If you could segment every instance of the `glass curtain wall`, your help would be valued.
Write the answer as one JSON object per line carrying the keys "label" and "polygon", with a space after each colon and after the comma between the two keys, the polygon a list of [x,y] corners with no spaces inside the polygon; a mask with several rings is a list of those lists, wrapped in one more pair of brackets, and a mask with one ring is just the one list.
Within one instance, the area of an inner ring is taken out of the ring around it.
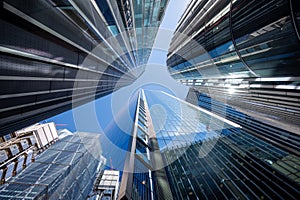
{"label": "glass curtain wall", "polygon": [[[282,198],[297,199],[300,193],[298,186],[299,182],[299,172],[298,165],[300,160],[298,144],[300,140],[298,136],[285,130],[280,130],[258,122],[251,118],[223,104],[214,102],[206,96],[198,95],[199,102],[194,106],[163,92],[145,90],[153,124],[160,149],[165,162],[165,167],[171,190],[173,194],[173,199],[278,199]],[[219,106],[211,110],[212,104]]]}
{"label": "glass curtain wall", "polygon": [[[3,199],[60,199],[85,199],[92,191],[94,182],[99,171],[105,163],[105,159],[96,159],[94,153],[92,156],[92,152],[101,152],[100,146],[97,146],[98,135],[79,133],[67,136],[52,145],[42,153],[35,158],[35,162],[32,163],[18,174],[10,179],[5,184],[0,187],[0,198]],[[93,151],[92,149],[88,147],[93,147]]]}
{"label": "glass curtain wall", "polygon": [[193,7],[184,14],[179,24],[173,37],[169,51],[167,63],[170,72],[173,77],[178,80],[196,79],[217,78],[236,78],[259,77],[296,76],[300,75],[299,64],[300,50],[299,39],[299,10],[296,1],[281,0],[265,1],[250,1],[242,0],[210,1],[209,0],[196,2]]}
{"label": "glass curtain wall", "polygon": [[135,112],[134,127],[132,133],[132,139],[129,144],[123,172],[119,195],[118,199],[143,199],[147,200],[164,199],[172,199],[172,196],[167,179],[165,170],[163,167],[163,161],[159,150],[159,146],[156,138],[146,98],[143,90],[139,90],[139,94]]}

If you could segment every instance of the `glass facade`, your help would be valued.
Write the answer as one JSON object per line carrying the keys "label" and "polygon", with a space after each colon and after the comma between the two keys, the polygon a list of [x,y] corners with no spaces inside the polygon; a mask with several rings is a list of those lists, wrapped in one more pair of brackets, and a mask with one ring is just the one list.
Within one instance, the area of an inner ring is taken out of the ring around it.
{"label": "glass facade", "polygon": [[216,100],[211,98],[205,94],[195,91],[191,90],[190,93],[194,93],[198,97],[196,102],[190,99],[186,100],[192,102],[197,105],[203,108],[209,110],[234,122],[242,126],[243,127],[243,131],[247,130],[256,136],[262,139],[267,138],[269,142],[275,145],[279,145],[280,147],[297,155],[299,155],[300,148],[298,147],[300,139],[296,132],[296,134],[288,131],[281,128],[276,127],[262,121],[256,119],[225,104]]}
{"label": "glass facade", "polygon": [[[186,148],[171,148],[164,150],[165,160],[178,158],[166,168],[169,173],[172,191],[175,195],[174,199],[287,199],[297,199],[299,195],[298,181],[296,177],[300,170],[295,166],[299,166],[299,157],[288,153],[265,142],[252,136],[246,132],[231,132],[228,136],[224,136],[218,139],[213,139],[210,141],[197,142],[190,145]],[[204,158],[199,156],[199,152],[203,149],[203,145],[209,146],[213,145],[214,147]]]}
{"label": "glass facade", "polygon": [[[190,91],[196,93],[197,100],[191,98],[187,100],[201,107],[240,125],[242,127],[239,131],[232,129],[224,134],[214,143],[210,140],[192,143],[187,150],[183,148],[170,148],[164,152],[165,158],[171,160],[177,157],[176,161],[167,167],[173,181],[172,184],[173,192],[176,192],[178,199],[194,199],[198,198],[203,199],[247,198],[252,199],[297,199],[300,192],[298,187],[299,183],[299,147],[300,137],[296,134],[269,125],[259,121],[233,108],[215,100],[202,93]],[[213,149],[208,153],[206,157],[200,157],[199,154],[203,145],[211,145],[214,144]],[[182,157],[178,157],[181,153]]]}
{"label": "glass facade", "polygon": [[[171,145],[162,151],[167,163],[171,163],[166,167],[168,173],[172,191],[174,195],[174,199],[222,199],[229,198],[270,199],[285,198],[296,199],[300,192],[298,188],[299,180],[299,153],[298,144],[300,138],[296,135],[283,130],[277,129],[266,124],[261,123],[252,118],[226,106],[226,112],[224,112],[221,104],[219,102],[219,112],[215,112],[216,108],[211,109],[212,99],[209,100],[205,95],[199,95],[199,103],[200,107],[204,108],[240,125],[241,129],[227,127],[219,134],[214,137],[210,137],[192,141],[188,137],[180,138],[183,141],[181,145]],[[163,138],[164,142],[171,141],[167,138]],[[182,122],[180,128],[184,126]],[[166,130],[165,126],[162,130]]]}
{"label": "glass facade", "polygon": [[162,182],[166,182],[167,178],[164,169],[158,166],[162,164],[162,159],[159,152],[153,153],[155,151],[159,151],[153,128],[146,98],[142,89],[138,94],[138,99],[135,110],[134,127],[132,131],[132,139],[129,144],[128,149],[128,154],[125,161],[119,195],[118,199],[143,199],[147,200],[162,199],[171,199],[172,195],[168,184],[163,186]]}
{"label": "glass facade", "polygon": [[[1,36],[0,43],[0,91],[1,136],[7,134],[45,119],[108,94],[124,86],[131,84],[140,74],[130,73],[141,65],[146,64],[148,60],[154,40],[166,6],[167,1],[151,0],[122,1],[94,0],[83,1],[79,0],[64,1],[60,0],[45,1],[29,0],[21,1],[15,0],[1,1],[0,32]],[[144,23],[138,22],[140,17]]]}
{"label": "glass facade", "polygon": [[[299,108],[299,72],[298,68],[300,55],[299,34],[299,2],[294,0],[264,1],[229,0],[219,1],[205,0],[201,1],[191,1],[178,23],[169,50],[167,63],[171,76],[182,83],[191,86],[187,99],[191,103],[239,125],[240,129],[227,129],[214,137],[195,140],[183,136],[181,145],[175,146],[170,145],[162,149],[163,156],[169,164],[166,168],[171,188],[175,199],[297,199],[300,193],[299,186]],[[172,138],[162,138],[161,144],[166,143]],[[195,119],[193,114],[183,118]],[[164,132],[165,128],[159,131]],[[179,137],[173,134],[175,138]]]}
{"label": "glass facade", "polygon": [[[32,163],[18,174],[10,179],[0,187],[0,198],[3,199],[78,199],[84,199],[92,192],[93,186],[97,173],[105,163],[105,158],[95,158],[95,151],[100,152],[101,150],[99,146],[97,146],[98,135],[79,133],[74,133],[76,134],[66,136],[58,141],[36,157],[36,161]],[[94,150],[90,150],[92,146]]]}
{"label": "glass facade", "polygon": [[[195,141],[201,141],[205,139],[209,140],[209,139],[220,136],[230,129],[237,129],[240,127],[238,125],[233,123],[210,112],[206,112],[197,108],[166,93],[157,91],[146,91],[146,96],[149,103],[149,107],[154,106],[154,108],[151,113],[152,120],[159,146],[159,148],[162,150],[169,147],[179,146],[177,147],[183,146],[188,143],[191,143]],[[157,107],[155,105],[161,105]]]}
{"label": "glass facade", "polygon": [[[251,116],[257,120],[295,133],[299,133],[300,121],[299,113],[300,109],[299,98],[299,77],[285,77],[283,78],[270,78],[248,79],[235,79],[201,80],[199,79],[183,83],[190,85],[197,94],[199,93],[203,96],[207,96],[213,100],[212,108],[217,107],[219,102],[227,104],[236,109]],[[192,92],[190,92],[190,98],[198,98]]]}
{"label": "glass facade", "polygon": [[299,11],[296,1],[281,0],[265,1],[255,1],[239,0],[213,1],[207,0],[193,3],[182,17],[173,37],[169,51],[167,63],[171,75],[176,79],[180,80],[197,79],[220,78],[272,77],[293,76],[299,76],[299,72],[298,67],[300,54],[299,25],[298,21]]}
{"label": "glass facade", "polygon": [[122,0],[118,2],[119,7],[122,8],[123,12],[122,18],[126,25],[131,42],[133,45],[133,53],[135,56],[138,66],[141,66],[147,64],[155,38],[157,32],[166,8],[168,0],[157,0],[153,1],[149,0],[136,0],[130,1],[126,0]]}
{"label": "glass facade", "polygon": [[[69,134],[65,131],[65,137],[52,137],[51,141],[46,134],[36,134],[23,140],[11,140],[8,147],[0,143],[0,199],[69,199],[104,198],[124,200],[197,199],[298,199],[300,195],[300,135],[300,72],[299,68],[300,60],[300,0],[191,0],[185,12],[179,21],[170,46],[166,62],[172,78],[192,87],[185,102],[163,91],[140,89],[134,93],[128,102],[129,114],[121,107],[113,121],[109,123],[101,137],[105,155],[110,155],[110,169],[121,168],[123,173],[111,170],[98,174],[105,164],[105,160],[101,155],[99,135],[81,133]],[[0,112],[1,142],[11,139],[7,134],[34,123],[101,97],[130,84],[141,75],[134,71],[147,64],[156,35],[169,0],[22,0],[0,0]],[[33,150],[36,145],[42,150],[37,156]]]}
{"label": "glass facade", "polygon": [[299,132],[300,109],[299,104],[299,60],[300,56],[299,23],[299,3],[295,0],[250,1],[244,0],[230,0],[218,1],[206,0],[204,1],[192,1],[179,21],[170,46],[167,63],[171,76],[182,83],[190,86],[213,99],[229,105],[263,122],[286,129],[295,133]]}
{"label": "glass facade", "polygon": [[[196,99],[190,104],[162,91],[143,90],[140,94],[136,115],[137,119],[135,123],[137,130],[132,133],[135,139],[130,147],[131,154],[134,161],[132,168],[132,191],[132,196],[126,199],[161,199],[156,191],[161,191],[164,186],[170,189],[171,194],[167,199],[274,199],[297,199],[300,193],[299,187],[299,166],[300,162],[299,153],[300,136],[289,132],[260,122],[251,117],[236,110],[201,93],[196,93]],[[160,163],[160,168],[165,170],[164,185],[155,172],[154,163]],[[156,146],[149,141],[155,138]],[[154,153],[156,148],[159,153],[159,157]],[[155,189],[152,197],[151,188]],[[128,175],[124,177],[128,181]],[[121,188],[124,183],[122,179]]]}
{"label": "glass facade", "polygon": [[238,125],[218,116],[214,115],[210,112],[201,110],[189,103],[179,100],[172,96],[162,92],[156,91],[140,90],[136,109],[134,129],[132,133],[133,138],[129,147],[128,152],[123,172],[119,196],[119,199],[175,199],[177,194],[173,192],[173,186],[169,184],[170,177],[165,168],[177,159],[167,160],[161,155],[165,150],[171,148],[179,148],[195,141],[209,140],[222,134],[229,134],[227,130],[235,129],[239,129]]}

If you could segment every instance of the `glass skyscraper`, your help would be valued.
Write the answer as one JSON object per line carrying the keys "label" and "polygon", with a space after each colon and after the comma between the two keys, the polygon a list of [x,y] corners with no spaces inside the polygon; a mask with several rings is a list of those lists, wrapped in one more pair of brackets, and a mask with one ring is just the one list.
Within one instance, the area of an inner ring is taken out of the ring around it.
{"label": "glass skyscraper", "polygon": [[[169,50],[167,64],[172,77],[182,83],[191,87],[186,100],[197,106],[227,119],[239,125],[242,129],[232,129],[223,134],[210,140],[196,141],[187,146],[169,148],[162,151],[166,159],[176,160],[167,167],[167,172],[171,178],[170,183],[175,199],[297,199],[299,195],[299,121],[299,64],[300,52],[299,21],[300,7],[298,1],[255,1],[237,0],[209,1],[191,1],[179,22],[173,37]],[[208,154],[204,157],[199,156],[201,151]]]}
{"label": "glass skyscraper", "polygon": [[231,106],[257,119],[279,127],[283,127],[295,133],[299,132],[300,123],[299,84],[299,77],[300,39],[299,34],[300,26],[299,22],[300,8],[299,1],[295,0],[249,1],[244,0],[206,1],[194,1],[190,2],[185,12],[182,16],[175,31],[169,50],[167,64],[172,77],[179,81],[196,89],[201,93]]}
{"label": "glass skyscraper", "polygon": [[57,114],[101,97],[133,82],[141,73],[144,69],[136,70],[140,66],[147,63],[153,43],[167,4],[168,0],[143,1],[135,0],[131,1],[125,0],[120,1],[98,0],[72,0],[68,1],[60,0],[48,0],[44,1],[34,0],[5,0],[0,3],[1,14],[0,29],[1,38],[0,43],[0,77],[0,95],[1,135],[5,135],[17,130],[48,118]]}
{"label": "glass skyscraper", "polygon": [[258,123],[252,118],[225,106],[226,113],[231,113],[230,117],[221,113],[216,113],[204,106],[194,105],[179,99],[165,92],[150,90],[141,90],[139,94],[131,143],[128,150],[129,152],[124,167],[119,199],[285,199],[297,199],[300,193],[299,186],[300,175],[299,170],[300,159],[299,154],[299,148],[300,136],[284,130]]}
{"label": "glass skyscraper", "polygon": [[134,123],[128,147],[128,152],[126,156],[120,188],[118,199],[122,200],[133,199],[172,199],[171,191],[168,182],[166,173],[163,167],[163,162],[158,143],[152,122],[144,91],[140,90],[138,93],[135,109]]}

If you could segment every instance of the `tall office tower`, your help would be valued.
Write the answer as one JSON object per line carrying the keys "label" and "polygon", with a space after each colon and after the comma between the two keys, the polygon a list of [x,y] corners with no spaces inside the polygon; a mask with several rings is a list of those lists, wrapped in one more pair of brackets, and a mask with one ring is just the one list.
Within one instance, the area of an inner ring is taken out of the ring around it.
{"label": "tall office tower", "polygon": [[166,173],[164,169],[163,160],[162,156],[161,156],[156,136],[152,122],[146,98],[143,90],[141,90],[138,95],[135,109],[134,124],[128,147],[128,152],[126,156],[118,198],[119,200],[140,199],[150,200],[157,199],[172,199],[172,194],[168,182]]}
{"label": "tall office tower", "polygon": [[262,121],[281,127],[285,127],[292,131],[299,131],[300,124],[299,81],[300,72],[299,68],[300,60],[300,25],[299,21],[300,11],[299,1],[295,0],[259,0],[249,1],[245,0],[203,1],[192,0],[179,22],[172,40],[168,55],[167,65],[172,76],[179,81],[195,88],[200,92],[229,105]]}
{"label": "tall office tower", "polygon": [[0,43],[0,106],[0,119],[1,135],[5,135],[77,106],[101,97],[133,82],[142,72],[136,70],[138,66],[147,63],[151,48],[167,4],[167,0],[144,1],[136,0],[131,1],[125,0],[120,1],[100,0],[47,0],[43,1],[35,0],[0,0],[0,32],[1,36]]}
{"label": "tall office tower", "polygon": [[[141,66],[147,64],[158,29],[164,15],[165,10],[167,6],[169,0],[156,0],[152,1],[148,0],[120,0],[116,2],[121,12],[122,22],[126,25],[125,29],[131,42],[132,48],[133,53],[136,60],[136,65]],[[105,0],[97,0],[100,4]]]}
{"label": "tall office tower", "polygon": [[[209,111],[181,100],[164,92],[158,91],[145,90],[140,93],[139,100],[137,104],[135,123],[129,156],[124,168],[124,172],[136,172],[130,176],[126,173],[122,180],[119,194],[124,194],[124,182],[127,187],[127,194],[131,194],[132,199],[261,199],[297,199],[300,194],[299,185],[300,171],[299,167],[300,159],[299,148],[300,136],[284,131],[286,139],[292,137],[294,147],[293,152],[269,141],[252,134],[248,128]],[[285,144],[285,139],[282,134],[280,140]],[[161,192],[164,196],[157,195],[157,191]],[[162,173],[154,174],[159,169]],[[262,128],[253,124],[258,129]]]}
{"label": "tall office tower", "polygon": [[0,198],[3,199],[78,199],[85,199],[92,192],[97,173],[105,163],[105,159],[99,155],[101,151],[99,144],[99,135],[78,132],[64,137],[59,140],[35,158],[35,161],[6,183],[0,186]]}

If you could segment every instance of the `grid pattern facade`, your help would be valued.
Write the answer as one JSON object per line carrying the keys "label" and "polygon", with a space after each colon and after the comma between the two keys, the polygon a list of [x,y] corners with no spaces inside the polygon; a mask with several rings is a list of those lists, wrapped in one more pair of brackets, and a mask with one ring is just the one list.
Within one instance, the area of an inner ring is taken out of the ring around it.
{"label": "grid pattern facade", "polygon": [[86,149],[86,145],[93,145],[96,150],[95,141],[98,137],[94,137],[92,134],[84,137],[77,133],[71,136],[67,136],[57,142],[38,156],[35,162],[29,165],[29,166],[16,176],[12,178],[0,187],[0,198],[3,199],[79,199],[85,199],[92,191],[97,172],[102,163],[95,159],[91,153]]}
{"label": "grid pattern facade", "polygon": [[[26,0],[21,2],[17,0],[2,0],[0,4],[1,13],[0,20],[0,32],[1,36],[0,43],[0,95],[1,135],[7,134],[45,119],[108,94],[124,86],[131,84],[140,74],[133,71],[140,65],[147,63],[150,53],[167,1],[163,0],[124,1],[90,0],[85,1],[77,0],[48,0],[44,1],[32,0]],[[133,24],[124,23],[124,15],[128,15]]]}
{"label": "grid pattern facade", "polygon": [[36,142],[33,136],[28,136],[30,137],[18,138],[14,138],[9,140],[5,142],[0,143],[0,179],[1,185],[11,177],[19,173],[31,163],[34,158],[34,153]]}
{"label": "grid pattern facade", "polygon": [[[176,161],[166,167],[170,176],[171,188],[174,194],[176,194],[174,199],[287,199],[297,199],[299,195],[299,157],[291,154],[252,136],[246,132],[232,132],[226,136],[208,141],[198,142],[191,144],[187,149],[176,148],[164,150],[164,155],[167,160],[176,157]],[[206,157],[200,159],[199,154],[203,145],[207,146],[214,145],[213,151],[208,152]]]}

